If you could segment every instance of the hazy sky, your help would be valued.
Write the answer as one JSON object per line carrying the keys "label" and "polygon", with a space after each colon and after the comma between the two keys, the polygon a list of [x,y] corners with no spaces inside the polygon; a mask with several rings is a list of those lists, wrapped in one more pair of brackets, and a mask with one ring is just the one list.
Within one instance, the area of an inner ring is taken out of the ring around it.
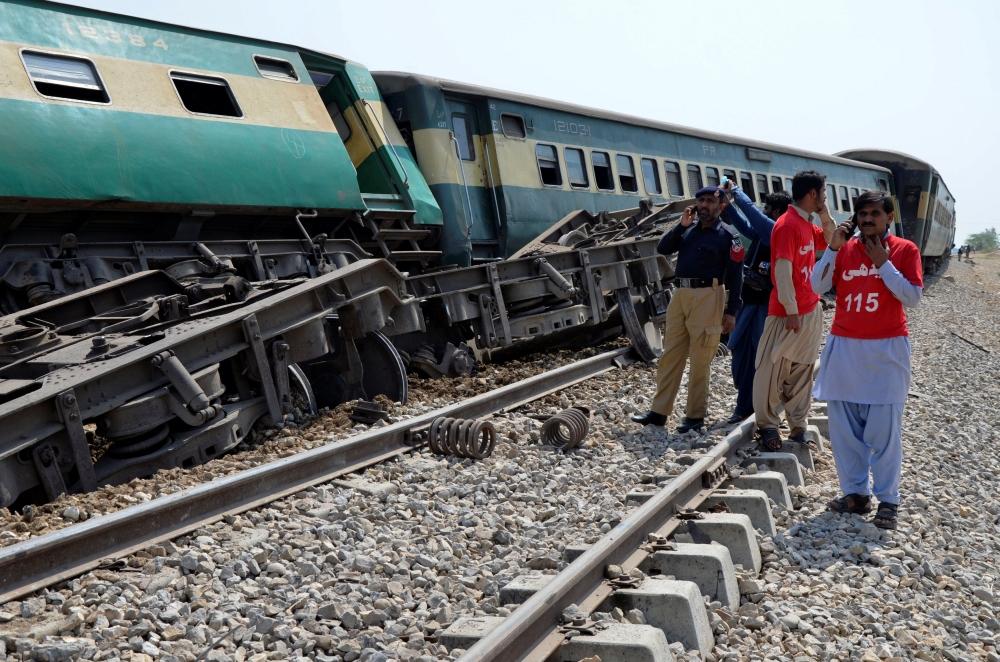
{"label": "hazy sky", "polygon": [[957,200],[958,244],[970,233],[1000,224],[1000,213],[990,201],[992,187],[1000,185],[991,162],[1000,152],[1000,3],[989,0],[829,0],[805,3],[800,0],[602,2],[597,0],[480,2],[455,0],[414,2],[314,0],[81,0],[76,4],[181,24],[290,43],[345,56],[373,69],[417,72],[536,95],[828,153],[855,147],[878,147],[906,152],[928,161],[939,170]]}

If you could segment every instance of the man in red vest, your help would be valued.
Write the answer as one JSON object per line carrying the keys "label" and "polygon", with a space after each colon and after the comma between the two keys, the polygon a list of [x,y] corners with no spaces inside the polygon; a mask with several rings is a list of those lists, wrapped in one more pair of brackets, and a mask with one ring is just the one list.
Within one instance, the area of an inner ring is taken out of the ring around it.
{"label": "man in red vest", "polygon": [[814,366],[823,330],[822,308],[809,280],[815,261],[816,250],[826,248],[823,230],[811,221],[816,214],[832,222],[826,207],[825,177],[814,171],[804,171],[795,175],[792,184],[793,203],[776,222],[771,237],[771,279],[774,286],[770,294],[767,316],[755,359],[755,373],[753,385],[753,407],[762,445],[768,451],[780,450],[782,443],[778,428],[780,423],[779,410],[783,405],[790,428],[789,441],[806,443],[804,435],[809,407]]}
{"label": "man in red vest", "polygon": [[866,191],[855,201],[855,219],[862,236],[848,239],[852,227],[844,223],[833,232],[833,221],[824,221],[825,229],[832,234],[828,248],[812,274],[811,283],[816,294],[836,289],[836,310],[830,335],[824,348],[814,390],[815,397],[828,402],[829,434],[843,496],[831,501],[828,507],[835,512],[866,513],[871,510],[870,497],[873,491],[880,504],[872,523],[881,528],[896,528],[902,455],[901,422],[911,376],[907,318],[904,308],[918,305],[923,286],[920,250],[913,242],[887,233],[895,214],[892,200],[883,191]]}

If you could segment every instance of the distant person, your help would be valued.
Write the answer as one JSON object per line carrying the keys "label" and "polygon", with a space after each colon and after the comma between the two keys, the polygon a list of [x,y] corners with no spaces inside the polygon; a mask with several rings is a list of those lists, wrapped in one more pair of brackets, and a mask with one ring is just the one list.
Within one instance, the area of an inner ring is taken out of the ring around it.
{"label": "distant person", "polygon": [[731,365],[733,380],[738,392],[736,406],[727,423],[736,423],[754,414],[753,387],[756,353],[767,315],[769,297],[772,288],[770,275],[771,267],[770,244],[772,231],[776,219],[785,213],[792,200],[787,192],[775,192],[764,197],[763,213],[742,190],[731,181],[723,187],[732,197],[732,203],[726,207],[723,213],[723,219],[738,230],[751,241],[743,266],[742,306],[736,320],[736,324],[728,339],[728,346],[731,351]]}
{"label": "distant person", "polygon": [[719,218],[727,204],[726,195],[717,186],[709,186],[696,191],[696,204],[685,209],[681,221],[661,237],[657,249],[662,255],[678,254],[674,282],[676,289],[667,307],[662,353],[656,372],[657,387],[650,409],[646,414],[631,416],[633,422],[662,426],[671,414],[686,362],[690,361],[686,414],[677,429],[679,433],[702,430],[707,409],[711,361],[719,345],[721,333],[732,332],[740,305],[743,250],[735,232]]}
{"label": "distant person", "polygon": [[773,287],[769,297],[768,312],[755,360],[753,399],[756,421],[762,446],[768,451],[781,450],[782,441],[778,428],[780,423],[779,408],[783,405],[790,429],[789,440],[798,443],[807,443],[804,435],[809,407],[814,366],[823,329],[822,309],[818,306],[819,298],[810,285],[809,278],[815,262],[815,251],[826,247],[823,230],[810,220],[818,214],[824,222],[833,222],[826,207],[826,185],[824,176],[814,171],[804,171],[795,175],[792,184],[793,203],[777,220],[771,235],[771,280]]}
{"label": "distant person", "polygon": [[[905,307],[915,307],[921,299],[923,282],[920,251],[913,242],[887,233],[894,213],[892,199],[882,191],[866,191],[855,202],[855,216],[862,236],[848,239],[845,223],[833,233],[827,250],[811,275],[811,284],[818,295],[835,288],[837,299],[832,328],[824,348],[814,390],[815,397],[828,403],[830,440],[843,496],[829,502],[829,510],[862,514],[870,512],[872,491],[879,503],[872,523],[881,528],[896,529],[902,456],[901,424],[911,376],[910,348]],[[824,218],[825,229],[830,232],[834,222]]]}

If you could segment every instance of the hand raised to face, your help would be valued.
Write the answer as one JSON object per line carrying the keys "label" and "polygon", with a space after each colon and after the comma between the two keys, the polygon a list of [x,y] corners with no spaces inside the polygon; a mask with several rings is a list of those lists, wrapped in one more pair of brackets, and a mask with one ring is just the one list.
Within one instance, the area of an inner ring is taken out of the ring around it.
{"label": "hand raised to face", "polygon": [[880,237],[871,235],[863,237],[863,243],[865,251],[868,256],[873,262],[876,268],[880,267],[888,260],[889,256],[888,252]]}

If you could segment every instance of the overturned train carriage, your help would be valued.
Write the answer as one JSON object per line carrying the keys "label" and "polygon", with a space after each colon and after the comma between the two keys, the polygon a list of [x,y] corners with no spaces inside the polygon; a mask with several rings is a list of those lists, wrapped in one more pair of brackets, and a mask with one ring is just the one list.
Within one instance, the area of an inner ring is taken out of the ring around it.
{"label": "overturned train carriage", "polygon": [[241,274],[261,279],[315,274],[325,260],[327,239],[351,240],[375,256],[391,257],[405,267],[436,261],[438,255],[419,244],[437,233],[443,217],[395,126],[391,124],[368,70],[342,58],[286,45],[185,28],[46,2],[16,0],[0,3],[0,117],[0,142],[5,148],[0,167],[0,307],[8,313],[145,269],[164,268],[206,255],[212,242],[240,242],[239,253],[254,265],[254,272]]}

